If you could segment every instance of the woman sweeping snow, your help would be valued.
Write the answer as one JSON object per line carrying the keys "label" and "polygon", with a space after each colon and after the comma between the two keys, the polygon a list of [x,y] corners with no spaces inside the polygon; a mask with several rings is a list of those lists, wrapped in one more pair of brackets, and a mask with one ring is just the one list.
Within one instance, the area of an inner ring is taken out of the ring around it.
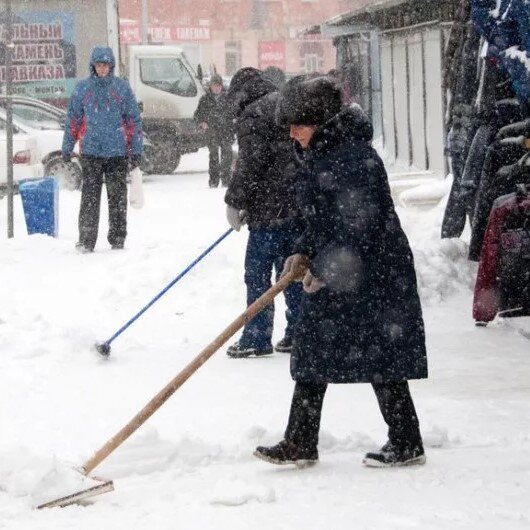
{"label": "woman sweeping snow", "polygon": [[290,372],[296,383],[284,440],[272,447],[257,447],[254,456],[275,464],[295,464],[300,467],[318,461],[318,437],[323,400],[328,383],[372,383],[383,417],[388,426],[388,440],[378,452],[368,453],[363,460],[367,466],[381,467],[422,464],[426,461],[417,417],[407,380],[427,378],[427,363],[422,312],[418,294],[412,253],[394,208],[383,163],[371,145],[372,125],[359,107],[341,109],[341,93],[330,78],[321,77],[308,80],[299,80],[284,87],[279,116],[290,124],[291,137],[296,140],[303,163],[300,194],[307,228],[295,246],[293,255],[287,260],[284,271],[294,271],[303,283],[305,292],[295,333]]}

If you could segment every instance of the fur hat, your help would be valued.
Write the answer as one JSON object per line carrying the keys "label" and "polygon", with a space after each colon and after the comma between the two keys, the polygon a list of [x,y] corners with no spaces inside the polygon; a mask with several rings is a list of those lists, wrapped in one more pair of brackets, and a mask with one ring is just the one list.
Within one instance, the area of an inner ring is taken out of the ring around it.
{"label": "fur hat", "polygon": [[342,92],[332,78],[325,76],[313,78],[296,78],[287,84],[282,91],[281,112],[281,121],[290,125],[322,125],[339,113],[342,105]]}
{"label": "fur hat", "polygon": [[209,82],[209,86],[215,84],[223,86],[223,78],[218,74],[214,74],[211,78]]}

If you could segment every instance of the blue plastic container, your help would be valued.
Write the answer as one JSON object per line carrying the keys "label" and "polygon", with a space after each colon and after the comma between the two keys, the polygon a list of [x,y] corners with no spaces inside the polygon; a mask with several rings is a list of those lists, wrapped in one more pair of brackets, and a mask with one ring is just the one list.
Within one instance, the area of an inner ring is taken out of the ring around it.
{"label": "blue plastic container", "polygon": [[42,179],[23,182],[19,186],[19,191],[21,196],[28,234],[36,234],[34,233],[46,234],[55,237],[58,235],[59,189],[58,183],[54,177],[47,177]]}

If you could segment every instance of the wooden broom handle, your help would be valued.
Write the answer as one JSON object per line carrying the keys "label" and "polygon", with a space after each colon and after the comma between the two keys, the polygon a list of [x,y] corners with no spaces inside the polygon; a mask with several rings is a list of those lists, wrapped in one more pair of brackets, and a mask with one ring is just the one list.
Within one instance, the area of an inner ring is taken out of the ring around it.
{"label": "wooden broom handle", "polygon": [[126,425],[90,458],[83,466],[84,474],[88,474],[105,459],[129,437],[171,397],[177,389],[181,386],[241,328],[269,304],[281,292],[294,280],[294,273],[288,273],[252,304],[237,318],[176,376]]}

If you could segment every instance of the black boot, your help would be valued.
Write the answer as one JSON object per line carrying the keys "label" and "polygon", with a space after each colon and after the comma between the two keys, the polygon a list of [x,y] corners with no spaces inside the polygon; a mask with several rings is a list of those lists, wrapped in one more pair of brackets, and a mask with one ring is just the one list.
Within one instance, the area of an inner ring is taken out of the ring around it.
{"label": "black boot", "polygon": [[289,337],[284,337],[283,339],[278,342],[275,346],[275,351],[282,353],[291,353],[293,348],[293,343],[291,338]]}
{"label": "black boot", "polygon": [[259,349],[254,347],[247,347],[243,346],[238,342],[237,342],[227,348],[227,355],[232,358],[246,358],[252,356],[256,356],[256,357],[269,355],[273,353],[273,348],[271,347],[263,349]]}
{"label": "black boot", "polygon": [[368,467],[375,467],[379,468],[390,467],[408,466],[413,465],[422,465],[426,463],[426,458],[423,447],[417,446],[410,448],[404,448],[402,449],[392,445],[391,442],[387,442],[378,452],[371,452],[366,454],[362,463]]}
{"label": "black boot", "polygon": [[293,464],[300,468],[311,466],[318,462],[318,450],[315,448],[305,448],[299,447],[293,443],[286,440],[283,440],[276,445],[269,447],[258,446],[253,454],[258,458],[267,462],[278,465],[282,465]]}

